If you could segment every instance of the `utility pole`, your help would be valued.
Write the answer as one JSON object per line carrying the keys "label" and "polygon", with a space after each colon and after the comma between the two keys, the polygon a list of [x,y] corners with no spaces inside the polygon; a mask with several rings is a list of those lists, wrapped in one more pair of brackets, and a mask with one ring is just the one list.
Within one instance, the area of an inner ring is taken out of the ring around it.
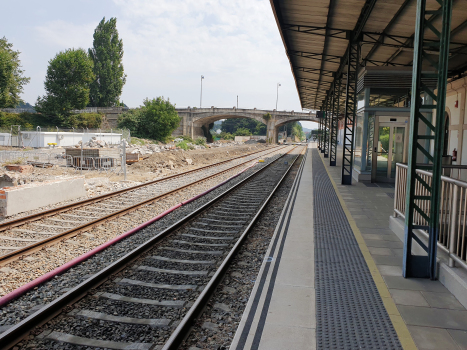
{"label": "utility pole", "polygon": [[204,78],[204,77],[205,76],[201,75],[201,86],[200,101],[200,108],[202,108],[202,82]]}
{"label": "utility pole", "polygon": [[238,94],[237,96],[237,110],[238,108]]}
{"label": "utility pole", "polygon": [[276,110],[277,112],[278,102],[278,88],[282,85],[279,83],[277,83],[277,90],[276,105]]}

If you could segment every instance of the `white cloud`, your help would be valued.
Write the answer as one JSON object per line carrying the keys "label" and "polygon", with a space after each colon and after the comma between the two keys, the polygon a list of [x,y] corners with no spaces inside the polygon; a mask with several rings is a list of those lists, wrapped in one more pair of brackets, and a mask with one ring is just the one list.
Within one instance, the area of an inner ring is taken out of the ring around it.
{"label": "white cloud", "polygon": [[[240,100],[248,103],[251,108],[257,103],[258,107],[274,108],[276,81],[283,80],[283,86],[287,86],[295,97],[294,106],[298,110],[295,87],[269,2],[264,0],[214,1],[207,0],[195,1],[187,0],[173,1],[161,0],[156,2],[147,0],[113,0],[121,9],[122,15],[118,20],[119,31],[124,41],[125,53],[124,64],[128,74],[127,91],[129,86],[144,85],[155,89],[166,95],[165,91],[182,106],[197,104],[199,89],[199,75],[204,74],[206,78],[204,82],[206,105],[233,105],[236,94],[241,94]],[[267,89],[270,96],[268,102],[263,101]],[[284,84],[285,80],[289,80],[289,84]],[[281,93],[286,93],[282,87]]]}
{"label": "white cloud", "polygon": [[96,23],[75,24],[69,21],[61,20],[53,20],[35,27],[35,34],[37,39],[41,44],[58,48],[61,51],[70,48],[84,48],[86,49],[92,45],[92,37]]}
{"label": "white cloud", "polygon": [[[138,106],[145,97],[166,96],[179,107],[199,105],[200,75],[204,74],[203,89],[203,106],[230,107],[236,105],[236,96],[239,95],[239,107],[273,109],[276,101],[276,84],[280,81],[279,98],[279,109],[300,110],[296,87],[271,8],[269,0],[109,0],[98,2],[90,13],[88,0],[77,0],[72,3],[65,2],[58,8],[47,0],[39,6],[12,2],[15,11],[24,11],[29,18],[27,27],[15,23],[11,31],[17,38],[15,44],[22,48],[22,57],[27,74],[33,78],[25,90],[25,99],[33,104],[38,95],[43,95],[43,80],[47,67],[47,61],[54,57],[57,52],[70,48],[87,48],[91,46],[93,32],[102,17],[117,17],[117,27],[124,44],[124,68],[128,76],[123,91],[122,99],[130,106]],[[45,10],[38,15],[38,8]]]}

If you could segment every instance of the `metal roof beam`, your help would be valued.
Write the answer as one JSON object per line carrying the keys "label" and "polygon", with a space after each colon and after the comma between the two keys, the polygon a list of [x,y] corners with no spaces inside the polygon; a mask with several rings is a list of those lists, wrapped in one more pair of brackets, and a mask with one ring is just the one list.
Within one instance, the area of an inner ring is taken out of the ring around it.
{"label": "metal roof beam", "polygon": [[[381,34],[380,38],[382,41],[385,34],[385,33],[391,29],[399,15],[403,12],[408,3],[413,0],[405,0],[403,4],[401,5],[396,13],[387,25]],[[380,45],[379,40],[378,41],[371,49],[363,61],[366,61],[370,59]]]}
{"label": "metal roof beam", "polygon": [[311,59],[322,61],[322,60],[333,63],[338,63],[341,58],[340,56],[330,55],[326,55],[326,57],[321,53],[315,53],[300,51],[287,51],[288,54]]}
{"label": "metal roof beam", "polygon": [[[321,73],[321,70],[318,68],[311,68],[307,67],[293,66],[293,69],[297,69],[295,70],[300,71],[307,73],[313,73],[311,74]],[[334,77],[335,73],[336,72],[332,71],[322,70],[322,74],[325,76],[330,77]]]}
{"label": "metal roof beam", "polygon": [[[326,21],[326,27],[329,27],[330,21],[330,20],[335,2],[335,0],[329,0],[329,4],[327,16]],[[322,57],[327,57],[328,47],[327,43],[328,41],[328,36],[331,30],[327,29],[326,30],[326,35],[324,39],[323,48],[323,53]],[[320,71],[322,72],[324,68],[324,63],[326,62],[322,60],[320,63]],[[318,90],[319,89],[321,85],[322,76],[320,73],[319,80],[317,86]],[[317,104],[318,92],[316,94],[314,105],[316,105]]]}
{"label": "metal roof beam", "polygon": [[[332,82],[319,80],[320,79],[314,79],[298,77],[296,79],[299,81],[310,83],[317,83],[330,84],[328,85],[332,84]],[[319,85],[317,88],[319,89]]]}

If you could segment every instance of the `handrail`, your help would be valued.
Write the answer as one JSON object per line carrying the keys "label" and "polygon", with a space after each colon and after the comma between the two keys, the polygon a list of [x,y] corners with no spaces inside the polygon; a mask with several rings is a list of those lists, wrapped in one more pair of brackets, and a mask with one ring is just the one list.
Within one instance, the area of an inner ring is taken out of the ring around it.
{"label": "handrail", "polygon": [[[442,181],[446,181],[446,182],[455,184],[458,186],[462,187],[467,188],[467,182],[459,180],[446,176],[442,175],[441,178]],[[416,169],[416,172],[423,175],[432,176],[432,173],[428,171],[420,169]],[[400,167],[406,169],[408,168],[407,164],[400,163],[396,163],[396,167]],[[449,168],[453,166],[447,166],[443,165],[443,168]],[[467,169],[466,165],[465,168],[458,168],[461,169]]]}
{"label": "handrail", "polygon": [[[453,267],[457,265],[467,270],[467,182],[459,180],[446,176],[441,176],[441,200],[439,222],[438,246],[449,255],[449,266]],[[399,216],[405,218],[406,209],[407,173],[408,165],[396,162],[396,179],[394,201],[394,217]],[[416,196],[425,196],[429,195],[428,190],[420,183],[416,179],[415,188]],[[432,173],[426,170],[416,169],[416,173],[424,178],[422,180],[429,184],[432,180]],[[415,199],[416,204],[420,208],[428,215],[430,209],[429,205],[429,201],[421,199]],[[414,212],[413,220],[415,225],[425,226],[427,224],[425,218],[418,213]],[[427,238],[428,234],[422,230],[418,230]]]}

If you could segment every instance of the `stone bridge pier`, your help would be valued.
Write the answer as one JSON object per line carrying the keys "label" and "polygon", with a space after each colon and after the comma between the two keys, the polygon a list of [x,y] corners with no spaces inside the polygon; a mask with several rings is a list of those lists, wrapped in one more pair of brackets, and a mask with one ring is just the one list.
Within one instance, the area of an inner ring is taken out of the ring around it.
{"label": "stone bridge pier", "polygon": [[[318,122],[315,113],[311,112],[307,113],[297,112],[292,111],[290,112],[271,110],[246,109],[228,108],[196,108],[176,109],[181,119],[180,125],[172,134],[173,136],[188,135],[193,138],[201,136],[206,136],[209,131],[209,125],[217,120],[233,118],[250,118],[260,122],[266,124],[267,128],[267,141],[270,143],[276,143],[278,140],[278,128],[289,122],[300,121],[311,121]],[[269,113],[271,117],[269,119],[264,117]]]}

